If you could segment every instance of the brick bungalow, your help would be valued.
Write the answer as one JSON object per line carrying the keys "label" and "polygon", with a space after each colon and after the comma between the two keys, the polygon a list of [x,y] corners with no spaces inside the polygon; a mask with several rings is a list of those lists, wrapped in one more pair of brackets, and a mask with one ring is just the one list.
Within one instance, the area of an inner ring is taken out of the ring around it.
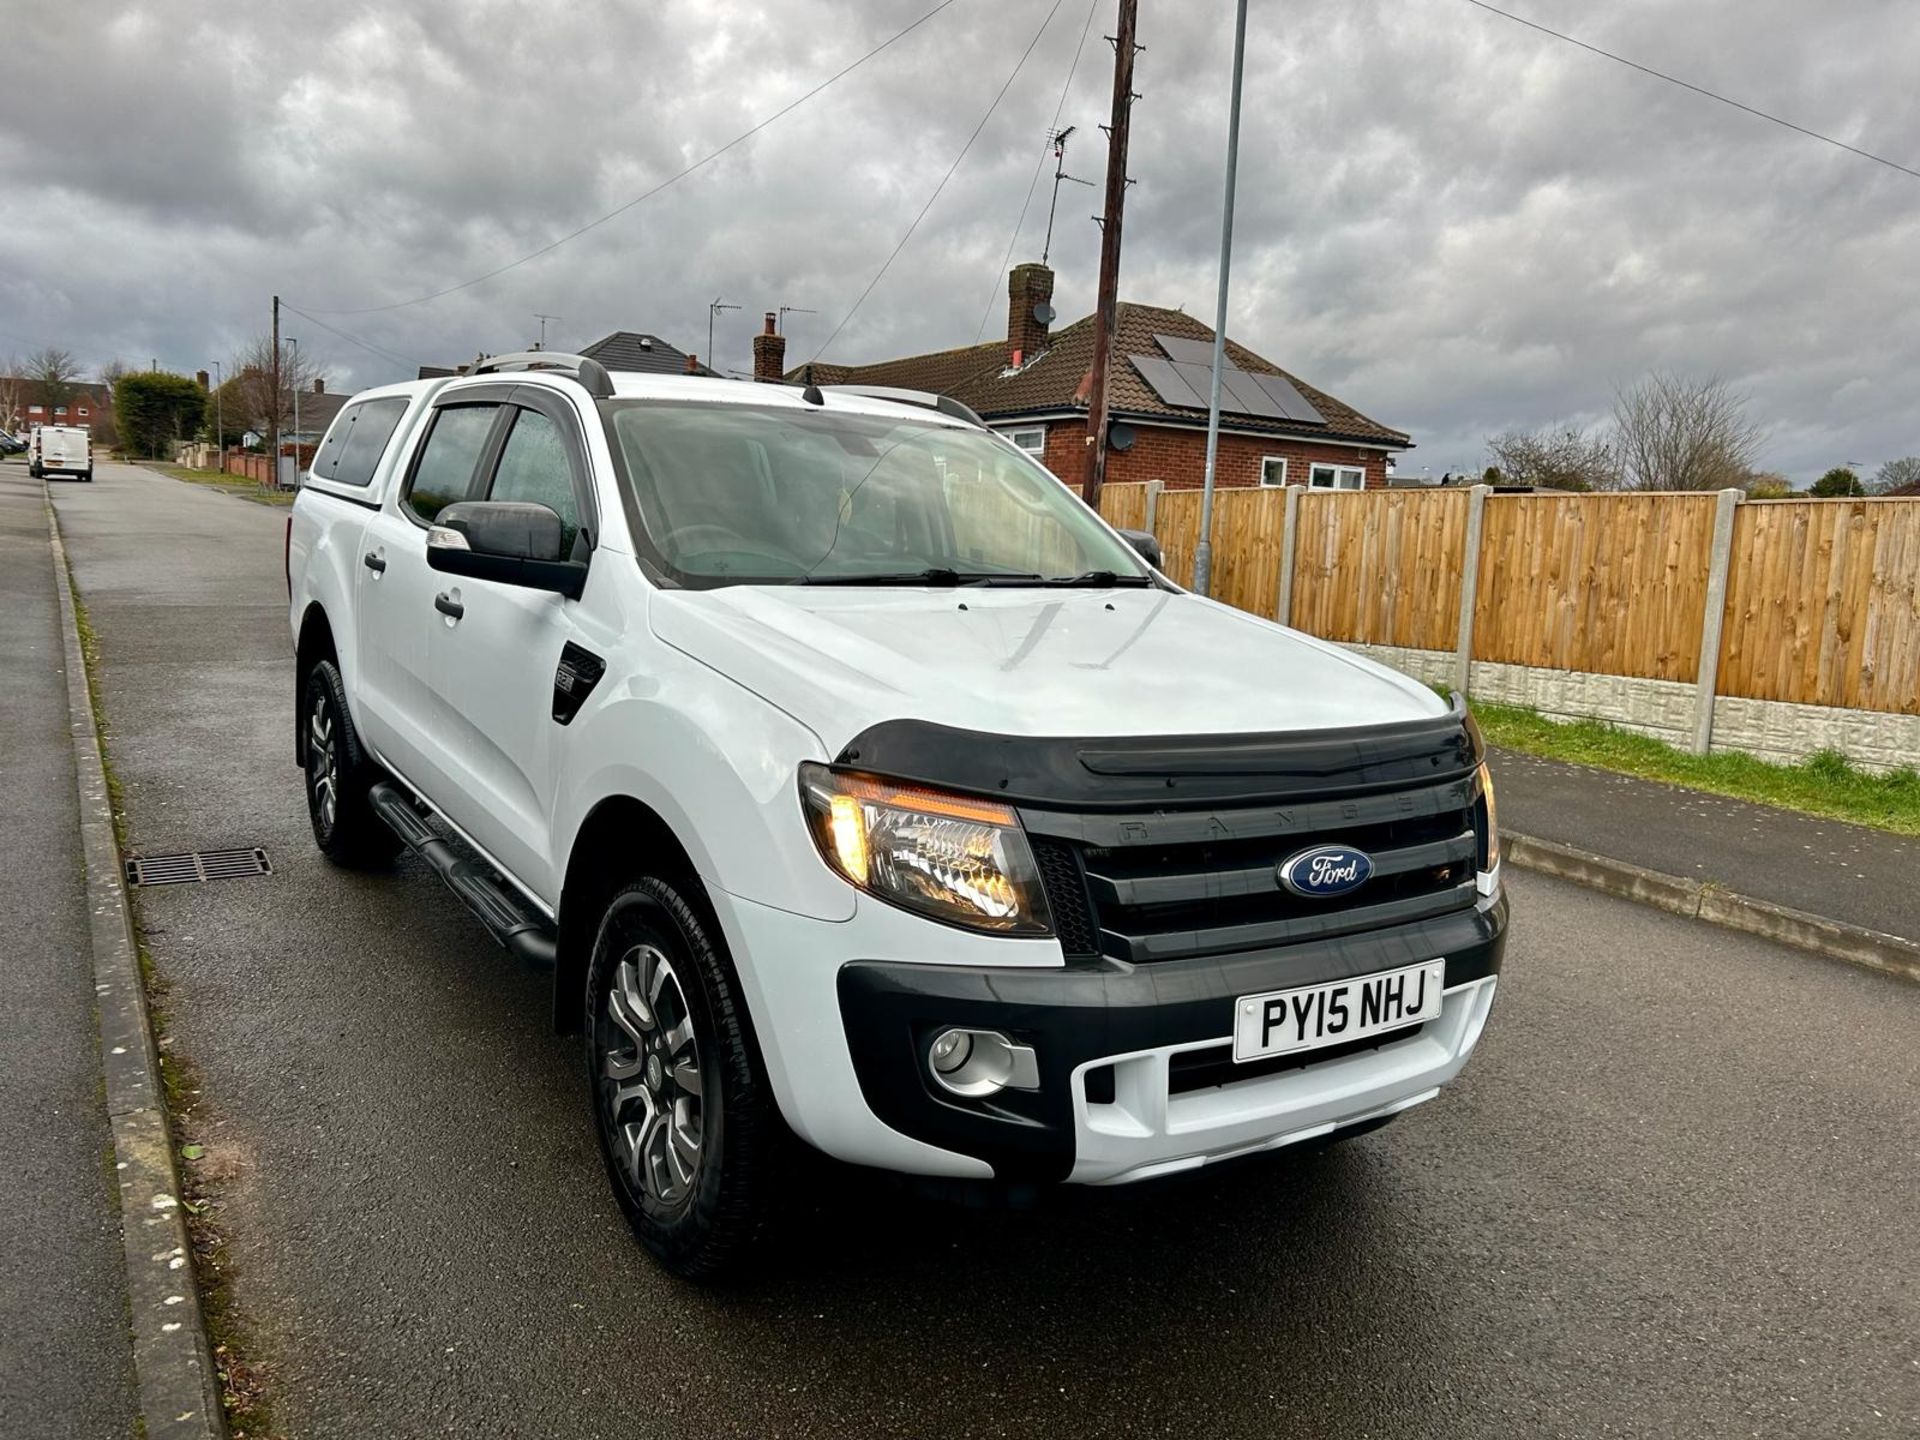
{"label": "brick bungalow", "polygon": [[[1004,340],[862,365],[810,362],[783,373],[785,338],[774,333],[774,316],[754,342],[755,379],[796,383],[884,385],[930,391],[958,398],[1069,483],[1078,485],[1085,471],[1094,316],[1051,331],[1053,271],[1039,264],[1023,264],[1009,275],[1009,326]],[[1224,394],[1217,480],[1222,486],[1295,485],[1339,489],[1385,486],[1388,456],[1413,447],[1411,439],[1298,378],[1228,337],[1228,382],[1241,375],[1240,393]],[[1120,305],[1111,376],[1108,484],[1160,480],[1169,488],[1198,488],[1204,481],[1207,383],[1196,366],[1215,334],[1210,326],[1183,312],[1123,301]]]}

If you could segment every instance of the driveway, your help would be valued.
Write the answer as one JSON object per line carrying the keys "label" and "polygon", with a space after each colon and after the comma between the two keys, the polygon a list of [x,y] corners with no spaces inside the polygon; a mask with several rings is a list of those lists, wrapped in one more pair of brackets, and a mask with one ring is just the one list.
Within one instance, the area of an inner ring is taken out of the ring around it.
{"label": "driveway", "polygon": [[1178,1436],[1911,1435],[1920,1430],[1920,989],[1532,876],[1514,877],[1515,934],[1492,1023],[1461,1083],[1392,1127],[1341,1148],[1202,1172],[1181,1184],[1059,1195],[1032,1212],[961,1210],[823,1166],[794,1197],[787,1238],[745,1287],[710,1295],[665,1278],[629,1240],[600,1174],[577,1050],[549,1033],[544,979],[517,968],[417,863],[376,878],[333,871],[313,854],[292,749],[281,513],[122,466],[100,465],[95,486],[58,486],[54,500],[103,651],[105,704],[136,852],[262,845],[272,876],[138,892],[153,959],[168,988],[175,1043],[198,1067],[242,1306],[258,1331],[282,1426],[291,1436]]}

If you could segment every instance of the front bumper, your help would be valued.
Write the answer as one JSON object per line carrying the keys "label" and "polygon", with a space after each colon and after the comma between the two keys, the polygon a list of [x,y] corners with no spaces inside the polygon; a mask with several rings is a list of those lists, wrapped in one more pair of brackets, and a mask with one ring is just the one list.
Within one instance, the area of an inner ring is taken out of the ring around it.
{"label": "front bumper", "polygon": [[[1001,1180],[1114,1183],[1162,1174],[1297,1141],[1417,1104],[1458,1073],[1482,1031],[1503,957],[1508,907],[1502,894],[1473,907],[1410,925],[1251,953],[1132,966],[1109,960],[1061,967],[1025,968],[853,961],[839,968],[836,987],[847,1045],[864,1103],[889,1130],[919,1146],[979,1161]],[[1240,996],[1368,974],[1439,957],[1447,960],[1444,1013],[1414,1034],[1385,1036],[1371,1048],[1328,1055],[1286,1070],[1215,1071],[1204,1086],[1172,1078],[1231,1042],[1233,1002]],[[949,1024],[999,1030],[1036,1050],[1040,1088],[965,1101],[935,1089],[922,1060],[932,1032]]]}

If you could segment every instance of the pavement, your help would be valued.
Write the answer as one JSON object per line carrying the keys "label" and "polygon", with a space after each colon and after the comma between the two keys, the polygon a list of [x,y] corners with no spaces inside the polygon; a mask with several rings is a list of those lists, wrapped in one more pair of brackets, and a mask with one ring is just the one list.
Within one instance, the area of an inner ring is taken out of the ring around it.
{"label": "pavement", "polygon": [[1920,839],[1761,805],[1594,768],[1497,749],[1490,758],[1502,829],[1575,847],[1669,875],[1714,883],[1740,894],[1920,943]]}
{"label": "pavement", "polygon": [[1350,1145],[1213,1168],[1165,1185],[1055,1194],[1033,1211],[957,1209],[824,1164],[795,1189],[785,1235],[744,1287],[707,1293],[666,1278],[628,1238],[600,1173],[577,1044],[549,1034],[545,978],[514,965],[417,862],[378,876],[334,871],[314,854],[291,752],[291,661],[280,556],[285,514],[125,467],[101,465],[97,484],[54,491],[68,548],[103,648],[103,690],[136,853],[262,844],[271,877],[141,891],[148,945],[168,991],[174,1044],[194,1062],[233,1286],[288,1436],[953,1436],[1477,1437],[1490,1435],[1911,1436],[1920,1430],[1920,1045],[1920,988],[1532,874],[1511,875],[1516,924],[1494,1016],[1472,1064],[1437,1101]]}
{"label": "pavement", "polygon": [[94,976],[57,592],[42,488],[22,463],[0,464],[0,704],[0,904],[8,919],[0,929],[0,973],[6,979],[7,1003],[0,1009],[0,1152],[10,1159],[0,1173],[0,1338],[0,1435],[82,1437],[131,1435],[136,1405],[120,1220],[94,1010]]}

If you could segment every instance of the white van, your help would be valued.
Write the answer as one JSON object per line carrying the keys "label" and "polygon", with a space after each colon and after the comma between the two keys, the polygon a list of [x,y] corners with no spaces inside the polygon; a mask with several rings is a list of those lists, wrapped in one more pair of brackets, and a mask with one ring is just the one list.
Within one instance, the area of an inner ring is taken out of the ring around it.
{"label": "white van", "polygon": [[94,479],[89,430],[83,427],[41,425],[33,431],[29,451],[30,473],[34,479],[50,474],[69,474],[88,482]]}

